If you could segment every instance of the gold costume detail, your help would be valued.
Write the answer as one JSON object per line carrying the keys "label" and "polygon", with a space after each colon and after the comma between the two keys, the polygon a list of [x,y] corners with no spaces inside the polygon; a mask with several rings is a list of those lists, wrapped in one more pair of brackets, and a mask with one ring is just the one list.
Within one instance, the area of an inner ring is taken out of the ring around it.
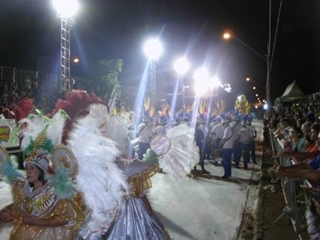
{"label": "gold costume detail", "polygon": [[[83,212],[84,205],[82,199],[82,195],[79,193],[74,195],[73,199],[61,199],[55,195],[49,182],[39,189],[32,191],[27,181],[23,181],[20,178],[13,186],[13,191],[14,204],[12,208],[14,227],[11,233],[10,240],[20,240],[22,239],[27,240],[36,239],[40,240],[45,239],[50,239],[54,240],[59,239],[63,240],[76,239],[78,228],[84,218],[84,210]],[[39,219],[56,219],[68,222],[68,224],[63,226],[53,227],[31,226],[23,223],[22,218],[23,214],[31,214]]]}
{"label": "gold costume detail", "polygon": [[131,187],[132,193],[131,195],[135,197],[139,197],[142,192],[148,189],[152,188],[152,183],[150,179],[153,176],[158,172],[158,166],[154,164],[155,165],[152,165],[145,170],[139,174],[132,176],[129,179],[129,183]]}
{"label": "gold costume detail", "polygon": [[61,161],[64,167],[66,168],[70,168],[71,165],[68,161],[67,156],[66,158],[65,156],[61,158]]}

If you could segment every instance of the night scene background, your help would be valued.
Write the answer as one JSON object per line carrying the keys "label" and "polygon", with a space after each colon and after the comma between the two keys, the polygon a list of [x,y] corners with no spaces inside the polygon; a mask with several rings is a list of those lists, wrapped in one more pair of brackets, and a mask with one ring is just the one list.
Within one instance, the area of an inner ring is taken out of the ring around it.
{"label": "night scene background", "polygon": [[[191,69],[185,79],[187,83],[192,81],[192,71],[202,66],[207,67],[212,75],[217,75],[223,83],[230,83],[232,88],[232,97],[244,93],[250,101],[254,101],[256,93],[265,99],[266,63],[249,49],[235,39],[225,40],[221,37],[225,30],[231,30],[233,34],[261,55],[266,57],[269,19],[269,0],[245,0],[241,1],[227,0],[220,1],[206,0],[80,0],[80,9],[75,18],[76,22],[71,31],[71,58],[78,57],[81,61],[76,65],[71,63],[71,75],[75,77],[86,77],[90,71],[89,64],[104,59],[122,59],[124,64],[120,79],[121,85],[138,86],[147,62],[141,46],[148,36],[158,36],[164,46],[164,52],[157,63],[157,86],[170,93],[176,80],[172,64],[176,57],[185,54],[191,63]],[[272,0],[272,47],[271,100],[282,95],[286,87],[295,80],[302,91],[308,94],[320,91],[319,83],[320,73],[320,16],[320,2],[313,0],[306,1],[298,0]],[[7,66],[59,74],[60,46],[60,21],[49,0],[0,0],[0,66]],[[255,92],[251,89],[254,84],[258,88]],[[248,82],[244,81],[248,77],[254,81]]]}

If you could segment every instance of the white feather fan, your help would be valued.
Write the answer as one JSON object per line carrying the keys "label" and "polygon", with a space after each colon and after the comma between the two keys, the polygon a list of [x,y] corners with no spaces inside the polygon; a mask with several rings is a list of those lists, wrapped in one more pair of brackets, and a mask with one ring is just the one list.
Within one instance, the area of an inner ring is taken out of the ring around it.
{"label": "white feather fan", "polygon": [[159,141],[155,140],[157,142],[151,142],[151,148],[155,148],[167,145],[168,147],[165,149],[160,150],[161,154],[158,155],[159,162],[159,166],[163,169],[163,171],[175,178],[179,178],[184,177],[189,174],[191,170],[199,161],[199,149],[196,145],[194,141],[194,132],[193,128],[183,124],[181,124],[170,129],[165,136],[168,140],[168,144],[163,144],[163,141]]}
{"label": "white feather fan", "polygon": [[107,111],[106,107],[100,104],[94,104],[90,106],[89,115],[75,123],[72,131],[69,136],[68,145],[75,153],[78,163],[78,174],[76,178],[78,189],[83,192],[85,201],[87,206],[91,212],[91,217],[87,225],[91,232],[105,232],[119,209],[124,195],[129,192],[129,187],[125,176],[115,163],[116,157],[119,153],[115,142],[103,136],[106,130],[106,117]]}

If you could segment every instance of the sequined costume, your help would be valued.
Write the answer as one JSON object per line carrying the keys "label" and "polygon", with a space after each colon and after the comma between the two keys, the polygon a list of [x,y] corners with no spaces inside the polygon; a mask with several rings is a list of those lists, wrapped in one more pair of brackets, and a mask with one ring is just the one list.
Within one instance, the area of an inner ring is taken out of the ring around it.
{"label": "sequined costume", "polygon": [[[81,195],[76,195],[71,199],[62,199],[55,195],[49,181],[42,187],[33,192],[28,182],[23,179],[18,179],[14,184],[12,189],[13,195],[13,204],[12,208],[14,227],[10,235],[10,239],[21,240],[37,239],[42,240],[46,239],[47,240],[51,239],[54,240],[58,239],[65,240],[72,240],[76,238],[78,231],[79,224],[82,222],[83,217],[83,213],[81,205]],[[40,219],[49,219],[53,217],[57,218],[62,221],[68,221],[68,224],[63,226],[55,227],[30,226],[22,223],[22,214],[31,214]]]}
{"label": "sequined costume", "polygon": [[6,150],[0,147],[0,175],[4,176],[6,181],[12,186],[13,203],[5,208],[5,212],[1,210],[1,220],[8,222],[13,220],[13,229],[10,234],[10,239],[17,240],[54,240],[58,239],[65,240],[71,240],[75,239],[78,233],[78,229],[84,218],[83,200],[82,196],[74,187],[74,178],[77,173],[78,169],[75,157],[72,151],[65,146],[61,144],[62,131],[66,117],[65,113],[59,111],[50,119],[45,117],[41,114],[28,116],[28,117],[20,120],[17,135],[21,137],[21,147],[26,155],[23,164],[26,169],[26,177],[23,176],[14,163],[13,156],[9,156]]}

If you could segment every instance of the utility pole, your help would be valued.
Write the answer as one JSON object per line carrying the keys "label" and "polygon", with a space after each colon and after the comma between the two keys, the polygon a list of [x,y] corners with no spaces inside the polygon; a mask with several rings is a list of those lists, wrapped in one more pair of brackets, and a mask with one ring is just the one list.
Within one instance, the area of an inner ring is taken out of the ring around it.
{"label": "utility pole", "polygon": [[271,86],[270,82],[271,74],[271,64],[270,59],[271,41],[271,6],[272,0],[269,0],[269,18],[268,35],[267,50],[266,63],[267,67],[266,86],[266,97],[268,109],[267,107],[267,114],[270,110],[271,106]]}

